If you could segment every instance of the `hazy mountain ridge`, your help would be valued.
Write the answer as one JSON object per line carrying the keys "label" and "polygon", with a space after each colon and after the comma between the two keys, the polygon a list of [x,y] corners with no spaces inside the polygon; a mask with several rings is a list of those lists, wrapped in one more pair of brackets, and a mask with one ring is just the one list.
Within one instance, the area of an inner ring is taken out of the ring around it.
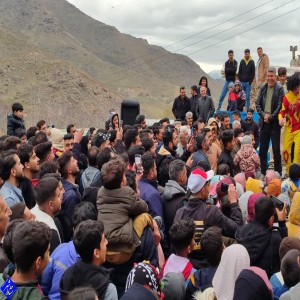
{"label": "hazy mountain ridge", "polygon": [[[25,39],[28,46],[31,44],[43,50],[38,53],[44,53],[43,59],[45,63],[49,57],[56,60],[56,68],[60,69],[60,63],[64,71],[67,64],[78,76],[78,80],[86,81],[87,91],[92,91],[94,86],[102,86],[96,94],[86,92],[82,89],[80,93],[75,89],[71,88],[71,84],[75,84],[67,76],[65,80],[70,84],[68,91],[68,101],[79,98],[83,103],[80,109],[84,113],[89,112],[89,103],[96,101],[97,97],[104,103],[104,111],[99,114],[106,116],[108,108],[114,105],[118,108],[121,98],[140,99],[142,111],[150,117],[159,117],[170,114],[170,108],[174,98],[178,93],[179,86],[184,85],[188,88],[193,84],[197,84],[201,76],[206,75],[196,63],[184,55],[170,53],[161,47],[149,45],[146,40],[121,33],[116,28],[97,21],[83,13],[71,4],[64,0],[1,0],[0,5],[0,22],[7,32],[13,32],[16,38]],[[49,95],[49,87],[42,89],[47,85],[41,82],[42,79],[48,79],[43,77],[39,76],[38,83],[42,105],[49,106],[48,101],[42,97]],[[23,85],[24,94],[20,93],[16,99],[28,99],[24,102],[29,105],[32,89],[28,88],[28,84]],[[26,78],[30,77],[25,73],[32,74],[31,66],[40,66],[40,57],[32,57],[24,74]],[[1,50],[9,55],[1,55],[1,61],[5,65],[10,53],[8,43],[2,38]],[[80,120],[73,115],[75,123],[83,122],[82,126],[90,126],[94,125],[93,117]],[[10,95],[16,96],[8,86],[7,90],[1,97],[5,103],[12,102]],[[209,85],[215,95],[219,93],[219,84],[214,82],[209,76]],[[66,99],[57,91],[52,97],[54,102],[59,103],[54,99]],[[20,56],[26,56],[27,50],[20,48]],[[74,110],[71,104],[70,110],[72,115]],[[74,100],[74,106],[79,105]],[[37,73],[44,73],[38,69]],[[79,79],[81,73],[83,78]],[[160,109],[156,110],[159,104]],[[108,93],[111,98],[107,98]]]}

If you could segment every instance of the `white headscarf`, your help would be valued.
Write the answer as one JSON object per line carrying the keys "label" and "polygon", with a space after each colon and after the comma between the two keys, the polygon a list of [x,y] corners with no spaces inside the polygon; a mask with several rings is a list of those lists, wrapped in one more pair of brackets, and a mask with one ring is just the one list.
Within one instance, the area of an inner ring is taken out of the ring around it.
{"label": "white headscarf", "polygon": [[235,283],[236,280],[242,270],[250,267],[250,260],[249,255],[245,247],[239,244],[234,244],[225,249],[222,255],[220,263],[213,279],[212,284],[215,290],[216,298],[219,300],[232,300],[233,298]]}

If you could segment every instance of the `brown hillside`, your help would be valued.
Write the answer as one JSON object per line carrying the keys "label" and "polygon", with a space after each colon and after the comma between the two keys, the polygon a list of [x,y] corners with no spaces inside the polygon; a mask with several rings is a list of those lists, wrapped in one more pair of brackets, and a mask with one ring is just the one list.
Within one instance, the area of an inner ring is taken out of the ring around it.
{"label": "brown hillside", "polygon": [[45,118],[50,124],[55,124],[59,127],[65,127],[67,123],[73,121],[82,126],[103,126],[103,122],[107,116],[108,106],[119,106],[120,96],[110,92],[88,74],[78,69],[72,65],[56,58],[27,43],[24,39],[17,36],[4,29],[0,25],[0,84],[1,88],[0,97],[0,109],[2,113],[1,124],[2,133],[5,132],[6,121],[5,114],[10,112],[11,103],[18,101],[25,105],[27,125],[29,127],[41,118]]}
{"label": "brown hillside", "polygon": [[183,55],[170,53],[161,47],[149,45],[147,41],[119,32],[116,28],[97,21],[83,13],[71,4],[64,0],[0,0],[0,21],[3,26],[18,35],[22,36],[29,42],[61,59],[67,61],[99,81],[110,90],[114,90],[124,98],[139,99],[142,104],[142,110],[148,117],[159,117],[170,114],[170,106],[181,85],[190,86],[197,83],[200,77],[204,75],[208,76],[210,87],[215,99],[221,86],[212,79],[194,62],[189,58]]}

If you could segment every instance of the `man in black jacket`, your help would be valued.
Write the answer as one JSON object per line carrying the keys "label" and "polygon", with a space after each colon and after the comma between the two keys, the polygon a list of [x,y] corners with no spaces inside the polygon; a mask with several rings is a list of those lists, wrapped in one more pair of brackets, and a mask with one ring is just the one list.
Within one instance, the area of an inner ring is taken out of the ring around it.
{"label": "man in black jacket", "polygon": [[175,119],[181,119],[183,122],[185,118],[185,114],[190,110],[190,104],[189,99],[186,95],[186,91],[184,87],[180,87],[180,94],[179,96],[175,98],[172,109]]}
{"label": "man in black jacket", "polygon": [[224,99],[228,91],[228,87],[229,83],[234,82],[235,82],[237,69],[238,64],[236,60],[234,58],[234,54],[233,50],[229,50],[228,53],[228,57],[229,59],[225,62],[225,66],[224,70],[225,74],[225,81],[219,100],[219,102],[217,110],[220,110]]}
{"label": "man in black jacket", "polygon": [[279,227],[275,228],[273,227],[275,206],[269,197],[260,197],[255,204],[255,220],[237,229],[235,237],[237,241],[245,247],[249,253],[251,266],[255,266],[263,269],[267,272],[268,278],[280,270],[279,248],[282,238],[287,237],[287,230],[285,222],[286,218],[286,209],[285,205],[281,211],[276,208]]}
{"label": "man in black jacket", "polygon": [[217,166],[218,165],[225,164],[229,166],[230,170],[230,176],[234,177],[234,166],[233,159],[231,155],[231,153],[234,147],[235,143],[234,134],[232,130],[225,130],[222,135],[222,141],[224,148],[218,160]]}
{"label": "man in black jacket", "polygon": [[195,240],[196,244],[192,252],[189,257],[194,267],[198,269],[201,264],[200,260],[203,260],[203,253],[200,249],[200,239],[203,232],[207,229],[213,226],[221,227],[223,235],[230,237],[234,237],[236,231],[243,223],[242,214],[238,204],[238,194],[233,184],[230,184],[228,188],[228,198],[231,207],[230,218],[226,217],[217,206],[206,204],[209,194],[210,180],[215,173],[211,170],[207,172],[198,167],[192,171],[188,181],[188,189],[192,192],[192,197],[188,199],[188,204],[178,210],[175,216],[174,223],[179,220],[190,218],[194,221],[196,226],[195,235]]}
{"label": "man in black jacket", "polygon": [[198,95],[198,91],[197,86],[193,85],[192,87],[191,85],[191,98],[189,99],[190,105],[190,110],[193,114],[193,121],[196,121],[198,118],[198,114],[197,110],[198,104],[198,100],[200,95]]}
{"label": "man in black jacket", "polygon": [[246,130],[243,131],[245,132],[249,131],[247,132],[253,133],[255,141],[255,146],[254,144],[255,150],[258,146],[259,142],[259,129],[258,125],[253,119],[254,110],[251,108],[250,107],[247,111],[247,117],[245,121],[245,124]]}
{"label": "man in black jacket", "polygon": [[241,61],[239,66],[238,77],[246,94],[246,106],[248,110],[250,106],[250,99],[251,85],[255,77],[255,65],[253,60],[251,56],[250,55],[250,51],[249,49],[245,49],[244,53],[245,55],[243,59]]}
{"label": "man in black jacket", "polygon": [[261,170],[263,177],[266,173],[267,169],[267,156],[270,140],[270,138],[272,142],[272,146],[274,157],[274,170],[282,174],[280,146],[280,130],[281,130],[278,119],[278,114],[281,108],[284,95],[284,91],[282,86],[276,81],[276,69],[273,67],[269,67],[267,74],[267,83],[263,84],[260,89],[259,94],[255,102],[257,111],[260,117],[261,130],[260,133],[260,144],[259,155],[261,162]]}

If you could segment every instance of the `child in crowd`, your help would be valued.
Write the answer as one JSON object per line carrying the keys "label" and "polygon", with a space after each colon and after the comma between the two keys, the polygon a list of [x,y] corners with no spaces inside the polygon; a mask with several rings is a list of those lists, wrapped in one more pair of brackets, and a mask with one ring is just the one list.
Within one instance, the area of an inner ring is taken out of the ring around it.
{"label": "child in crowd", "polygon": [[140,238],[143,232],[144,228],[148,226],[153,227],[153,221],[150,215],[147,214],[148,207],[145,201],[139,198],[139,195],[134,192],[131,187],[126,186],[127,182],[125,174],[127,167],[124,161],[120,158],[116,158],[104,164],[101,170],[101,177],[103,186],[98,190],[97,200],[98,220],[104,221],[105,231],[109,244],[107,254],[107,261],[116,264],[121,264],[127,262],[130,258],[135,250],[140,244]]}
{"label": "child in crowd", "polygon": [[252,143],[251,138],[249,135],[245,135],[242,139],[241,144],[241,148],[237,153],[234,159],[234,164],[240,166],[240,170],[243,172],[256,172],[260,167],[260,159],[258,155],[253,147]]}
{"label": "child in crowd", "polygon": [[222,230],[218,227],[214,226],[209,228],[202,234],[200,242],[201,247],[206,257],[208,263],[206,268],[202,268],[194,272],[190,277],[187,283],[186,294],[185,300],[193,300],[195,292],[199,291],[203,292],[206,288],[212,287],[212,281],[215,274],[218,266],[220,262],[223,251],[225,247],[222,238]]}
{"label": "child in crowd", "polygon": [[16,133],[17,129],[21,128],[21,129],[25,130],[25,124],[23,118],[23,109],[24,111],[22,104],[18,103],[14,103],[12,106],[12,113],[11,115],[7,115],[7,135],[14,136],[16,136]]}
{"label": "child in crowd", "polygon": [[228,102],[227,111],[236,111],[237,109],[237,103],[238,95],[235,93],[234,88],[234,83],[231,82],[228,86],[228,94],[229,94],[228,98]]}
{"label": "child in crowd", "polygon": [[246,99],[246,95],[239,80],[236,80],[234,84],[234,93],[236,94],[237,100],[237,110],[241,111],[242,113],[244,106],[245,108]]}
{"label": "child in crowd", "polygon": [[185,220],[181,220],[173,224],[169,232],[169,236],[171,244],[174,249],[176,254],[171,254],[165,263],[162,270],[162,277],[171,272],[179,273],[183,274],[185,280],[187,280],[191,274],[195,271],[191,263],[188,258],[189,253],[193,251],[195,243],[194,237],[195,233],[195,223],[190,219]]}
{"label": "child in crowd", "polygon": [[148,300],[163,299],[161,291],[161,287],[160,276],[158,272],[155,267],[148,262],[144,261],[135,265],[128,275],[126,285],[126,291],[121,300]]}

